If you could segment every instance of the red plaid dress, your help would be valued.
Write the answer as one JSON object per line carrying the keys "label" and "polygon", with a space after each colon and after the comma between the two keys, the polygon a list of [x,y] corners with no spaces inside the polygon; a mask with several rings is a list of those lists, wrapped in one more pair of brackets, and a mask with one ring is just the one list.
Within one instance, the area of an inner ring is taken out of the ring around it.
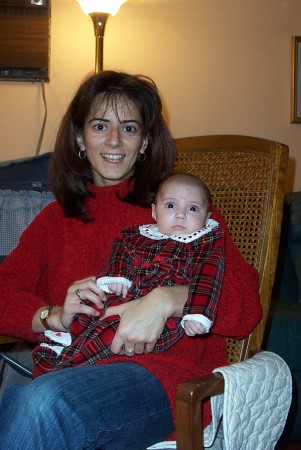
{"label": "red plaid dress", "polygon": [[[137,226],[123,230],[121,237],[114,242],[106,276],[119,276],[124,277],[132,281],[132,285],[127,294],[126,298],[109,293],[105,308],[135,299],[144,296],[156,287],[162,286],[183,285],[189,285],[189,293],[187,301],[184,307],[184,314],[200,314],[206,317],[213,323],[215,319],[221,290],[225,264],[224,247],[224,233],[221,227],[210,231],[192,242],[180,242],[169,239],[154,240],[141,235]],[[70,346],[64,348],[59,356],[51,347],[40,345],[33,350],[33,357],[39,373],[43,373],[72,366],[94,364],[98,361],[112,356],[110,346],[119,324],[119,316],[112,316],[105,319],[96,318],[83,314],[79,314],[74,319],[69,331],[73,341]],[[185,332],[181,325],[181,318],[168,318],[163,331],[153,351],[157,353],[164,352],[181,339]],[[39,343],[53,345],[53,341],[42,334]]]}

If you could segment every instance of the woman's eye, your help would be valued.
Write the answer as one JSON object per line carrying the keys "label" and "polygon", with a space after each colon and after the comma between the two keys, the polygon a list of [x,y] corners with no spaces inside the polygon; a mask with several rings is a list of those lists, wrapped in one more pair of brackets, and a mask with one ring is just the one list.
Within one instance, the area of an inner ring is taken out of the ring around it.
{"label": "woman's eye", "polygon": [[127,125],[124,129],[127,133],[132,133],[136,131],[136,128],[135,127],[131,125]]}
{"label": "woman's eye", "polygon": [[99,131],[101,131],[105,130],[105,125],[101,123],[96,123],[98,124],[95,124],[94,128]]}

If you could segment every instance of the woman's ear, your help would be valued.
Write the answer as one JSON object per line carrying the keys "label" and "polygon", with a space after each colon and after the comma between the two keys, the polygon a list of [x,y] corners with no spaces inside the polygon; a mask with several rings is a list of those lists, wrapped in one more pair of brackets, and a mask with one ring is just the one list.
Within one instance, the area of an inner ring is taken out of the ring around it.
{"label": "woman's ear", "polygon": [[155,204],[153,204],[151,205],[152,209],[152,217],[156,222],[156,208]]}
{"label": "woman's ear", "polygon": [[141,150],[145,150],[147,148],[148,144],[148,137],[146,137],[143,139],[143,143],[141,149]]}
{"label": "woman's ear", "polygon": [[146,160],[146,150],[148,143],[148,139],[146,136],[143,140],[140,150],[139,149],[138,161],[143,162]]}
{"label": "woman's ear", "polygon": [[81,151],[84,151],[85,150],[85,146],[83,140],[83,138],[81,134],[77,134],[76,139],[76,140]]}

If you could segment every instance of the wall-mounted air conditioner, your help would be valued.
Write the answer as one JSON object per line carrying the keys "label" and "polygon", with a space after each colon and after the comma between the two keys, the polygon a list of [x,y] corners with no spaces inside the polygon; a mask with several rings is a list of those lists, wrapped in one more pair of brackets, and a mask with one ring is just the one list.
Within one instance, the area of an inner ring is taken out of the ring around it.
{"label": "wall-mounted air conditioner", "polygon": [[19,81],[49,81],[50,28],[50,0],[0,0],[0,80]]}

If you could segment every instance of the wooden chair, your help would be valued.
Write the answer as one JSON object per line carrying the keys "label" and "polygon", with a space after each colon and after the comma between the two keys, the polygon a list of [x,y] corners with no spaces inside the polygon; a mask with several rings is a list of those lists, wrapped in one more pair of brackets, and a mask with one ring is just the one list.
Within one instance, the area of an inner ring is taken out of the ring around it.
{"label": "wooden chair", "polygon": [[[258,269],[260,277],[260,293],[263,312],[263,318],[252,334],[244,341],[227,340],[229,364],[244,361],[253,351],[260,350],[269,308],[276,265],[281,226],[285,179],[288,156],[288,147],[273,141],[253,137],[221,135],[175,139],[178,152],[177,170],[189,172],[199,176],[207,183],[212,193],[214,203],[226,220],[233,239],[245,259]],[[221,374],[215,373],[200,377],[179,385],[177,392],[177,450],[203,450],[203,435],[201,415],[201,402],[204,398],[223,393],[224,381]]]}
{"label": "wooden chair", "polygon": [[[269,308],[278,250],[281,224],[285,177],[288,155],[288,147],[272,141],[253,137],[222,135],[175,139],[178,152],[177,170],[189,172],[200,176],[208,185],[213,195],[213,202],[226,219],[234,241],[247,261],[258,269],[260,276],[260,289],[263,312],[262,320],[252,335],[242,341],[227,339],[227,345],[230,364],[245,360],[253,350],[260,349]],[[203,398],[222,393],[224,386],[223,377],[219,374],[209,374],[178,386],[177,399],[177,450],[203,450],[203,436],[201,426],[201,402]]]}

